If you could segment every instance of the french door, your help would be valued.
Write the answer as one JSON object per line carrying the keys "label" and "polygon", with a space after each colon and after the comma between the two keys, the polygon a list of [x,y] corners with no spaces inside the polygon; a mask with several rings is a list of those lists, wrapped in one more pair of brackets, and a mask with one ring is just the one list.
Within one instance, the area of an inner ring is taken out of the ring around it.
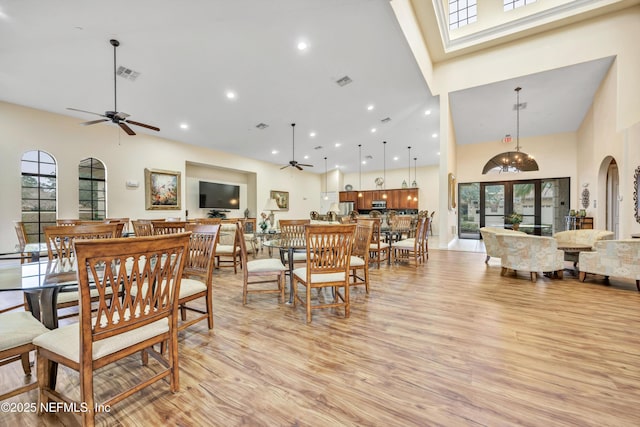
{"label": "french door", "polygon": [[458,202],[459,208],[459,238],[480,238],[479,228],[484,227],[511,227],[505,218],[514,212],[522,215],[523,219],[519,229],[529,234],[550,236],[559,231],[564,230],[564,219],[569,211],[569,199],[570,178],[553,178],[532,180],[473,183],[461,183],[458,190],[459,198]]}

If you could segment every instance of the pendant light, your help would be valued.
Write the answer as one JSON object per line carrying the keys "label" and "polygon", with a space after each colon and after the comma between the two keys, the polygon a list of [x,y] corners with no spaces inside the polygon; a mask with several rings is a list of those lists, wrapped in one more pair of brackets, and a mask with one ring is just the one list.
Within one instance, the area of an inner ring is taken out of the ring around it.
{"label": "pendant light", "polygon": [[362,144],[360,144],[358,145],[359,149],[359,186],[358,197],[361,198],[363,197],[362,186],[361,181],[362,183],[362,170],[361,172],[362,167],[361,152],[361,148]]}
{"label": "pendant light", "polygon": [[417,157],[414,157],[414,179],[411,185],[413,188],[417,188],[418,187],[417,182]]}
{"label": "pendant light", "polygon": [[327,162],[327,158],[325,155],[324,159],[325,163],[325,191],[324,200],[328,200],[328,173]]}
{"label": "pendant light", "polygon": [[[482,173],[486,174],[490,172],[497,171],[498,173],[507,172],[515,173],[531,171],[538,171],[539,167],[534,157],[526,153],[520,151],[519,131],[520,125],[520,110],[526,106],[526,103],[521,104],[519,98],[521,87],[517,87],[513,90],[516,92],[516,104],[513,106],[516,111],[516,146],[515,151],[510,151],[498,154],[489,160],[484,167]],[[510,136],[507,140],[505,136],[505,141],[510,141]]]}
{"label": "pendant light", "polygon": [[383,191],[382,198],[387,200],[386,187],[386,141],[383,141]]}
{"label": "pendant light", "polygon": [[[410,179],[411,174],[410,170],[411,152],[411,146],[409,146],[408,149],[408,182],[411,182],[411,177]],[[407,199],[407,200],[411,200],[412,199],[411,194],[408,194]],[[403,188],[407,188],[406,182],[404,180],[403,183]]]}

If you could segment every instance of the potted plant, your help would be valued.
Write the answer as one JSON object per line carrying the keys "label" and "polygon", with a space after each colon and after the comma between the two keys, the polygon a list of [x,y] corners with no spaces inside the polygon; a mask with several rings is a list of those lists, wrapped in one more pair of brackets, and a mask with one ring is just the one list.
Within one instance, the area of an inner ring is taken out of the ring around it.
{"label": "potted plant", "polygon": [[513,212],[507,218],[508,222],[512,224],[513,226],[513,230],[517,230],[519,229],[519,225],[523,220],[523,215],[519,213]]}

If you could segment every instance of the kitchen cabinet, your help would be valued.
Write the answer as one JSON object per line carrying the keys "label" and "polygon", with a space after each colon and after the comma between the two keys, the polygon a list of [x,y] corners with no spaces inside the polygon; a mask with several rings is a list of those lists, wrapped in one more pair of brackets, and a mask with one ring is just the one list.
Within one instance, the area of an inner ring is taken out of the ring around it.
{"label": "kitchen cabinet", "polygon": [[[411,188],[409,189],[371,190],[362,191],[362,197],[358,197],[358,191],[344,191],[339,193],[339,202],[354,202],[357,210],[373,210],[372,201],[386,200],[387,204],[387,210],[395,210],[418,209],[418,188]],[[383,194],[387,194],[387,199],[383,198]]]}

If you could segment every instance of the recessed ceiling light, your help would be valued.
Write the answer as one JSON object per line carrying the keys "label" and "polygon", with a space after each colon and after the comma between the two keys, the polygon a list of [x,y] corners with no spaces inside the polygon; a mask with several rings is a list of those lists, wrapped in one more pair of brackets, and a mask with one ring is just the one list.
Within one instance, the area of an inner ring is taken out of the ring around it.
{"label": "recessed ceiling light", "polygon": [[374,109],[374,105],[368,105],[367,108],[368,111],[372,111]]}
{"label": "recessed ceiling light", "polygon": [[365,159],[364,161],[363,159],[362,164],[366,164],[367,163]]}
{"label": "recessed ceiling light", "polygon": [[315,137],[316,136],[316,132],[313,131],[309,133],[310,138],[311,137]]}
{"label": "recessed ceiling light", "polygon": [[236,94],[234,92],[230,91],[229,90],[226,94],[226,97],[229,99],[234,99],[236,98]]}
{"label": "recessed ceiling light", "polygon": [[337,164],[336,163],[335,168],[339,168],[341,167]]}
{"label": "recessed ceiling light", "polygon": [[272,150],[271,154],[278,154],[278,150]]}
{"label": "recessed ceiling light", "polygon": [[431,110],[426,110],[424,114],[426,115],[430,115],[431,114]]}
{"label": "recessed ceiling light", "polygon": [[298,51],[299,50],[306,50],[308,48],[308,44],[306,42],[302,41],[297,44]]}
{"label": "recessed ceiling light", "polygon": [[309,155],[305,155],[303,158],[306,160],[307,159],[309,159]]}
{"label": "recessed ceiling light", "polygon": [[433,133],[432,136],[433,138],[437,138],[438,136],[438,134],[437,133]]}
{"label": "recessed ceiling light", "polygon": [[393,157],[394,162],[395,161],[399,160],[399,157],[395,156],[396,157]]}
{"label": "recessed ceiling light", "polygon": [[376,128],[372,128],[371,131],[373,133],[374,133],[378,130]]}
{"label": "recessed ceiling light", "polygon": [[340,147],[341,145],[341,143],[335,143],[335,147]]}
{"label": "recessed ceiling light", "polygon": [[440,155],[440,152],[437,152],[437,155]]}
{"label": "recessed ceiling light", "polygon": [[189,128],[189,125],[186,123],[182,123],[178,126],[182,129],[186,129],[185,130]]}

